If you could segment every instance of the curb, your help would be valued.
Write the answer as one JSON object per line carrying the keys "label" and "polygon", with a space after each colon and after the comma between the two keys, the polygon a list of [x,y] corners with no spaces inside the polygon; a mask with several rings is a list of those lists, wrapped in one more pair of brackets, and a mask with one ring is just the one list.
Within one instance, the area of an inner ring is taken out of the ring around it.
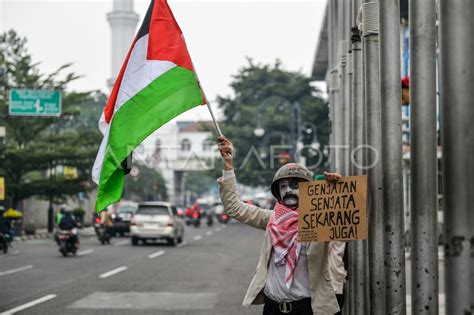
{"label": "curb", "polygon": [[52,237],[53,236],[49,233],[38,233],[31,235],[27,235],[15,236],[14,240],[17,241],[23,241],[39,239],[48,239]]}

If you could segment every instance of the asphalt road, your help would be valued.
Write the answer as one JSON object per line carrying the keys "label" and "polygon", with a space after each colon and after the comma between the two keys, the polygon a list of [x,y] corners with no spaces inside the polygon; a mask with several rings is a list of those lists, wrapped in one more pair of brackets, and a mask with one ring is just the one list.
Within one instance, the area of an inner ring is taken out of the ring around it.
{"label": "asphalt road", "polygon": [[76,257],[63,258],[52,240],[34,240],[15,243],[15,249],[10,255],[0,255],[0,311],[9,314],[227,314],[261,314],[262,307],[258,306],[247,309],[241,305],[244,295],[254,273],[264,232],[236,223],[232,223],[226,226],[218,224],[210,228],[203,226],[199,228],[187,227],[184,246],[174,247],[163,244],[154,244],[131,246],[129,238],[114,238],[111,245],[101,245],[95,237],[81,237],[81,248]]}
{"label": "asphalt road", "polygon": [[[244,295],[254,273],[264,232],[233,222],[228,225],[214,225],[211,229],[203,225],[199,228],[187,227],[184,246],[173,247],[163,244],[154,244],[131,246],[129,238],[114,238],[111,245],[100,245],[95,236],[81,237],[81,248],[77,256],[64,258],[58,251],[55,243],[49,239],[14,242],[15,250],[7,255],[0,254],[0,314],[199,314],[227,314],[261,314],[263,308],[257,305],[248,310],[241,305]],[[440,256],[440,314],[444,314],[444,269],[442,256]],[[410,258],[407,256],[407,310],[411,309],[410,286]]]}

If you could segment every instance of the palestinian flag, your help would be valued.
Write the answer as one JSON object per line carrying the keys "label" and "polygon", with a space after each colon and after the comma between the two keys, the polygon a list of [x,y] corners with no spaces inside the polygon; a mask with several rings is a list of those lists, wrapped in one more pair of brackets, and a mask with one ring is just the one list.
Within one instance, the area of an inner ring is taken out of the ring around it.
{"label": "palestinian flag", "polygon": [[99,185],[95,211],[101,211],[111,204],[120,200],[124,186],[124,171],[121,165],[133,150],[137,146],[148,136],[167,122],[187,110],[206,102],[198,81],[181,31],[168,5],[166,0],[153,0],[150,5],[143,22],[133,42],[113,88],[109,99],[99,122],[99,128],[104,135],[92,172],[93,180]]}

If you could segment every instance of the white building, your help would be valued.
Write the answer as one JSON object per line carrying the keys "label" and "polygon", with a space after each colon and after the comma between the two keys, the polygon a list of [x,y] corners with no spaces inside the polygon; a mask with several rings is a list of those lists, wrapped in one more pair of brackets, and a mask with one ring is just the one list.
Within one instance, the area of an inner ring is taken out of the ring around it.
{"label": "white building", "polygon": [[214,163],[219,157],[216,141],[212,140],[214,124],[210,121],[176,121],[167,124],[148,137],[134,153],[134,159],[139,160],[156,169],[161,172],[165,179],[167,184],[167,191],[170,199],[179,205],[184,205],[183,174],[188,171],[205,171],[214,167]]}

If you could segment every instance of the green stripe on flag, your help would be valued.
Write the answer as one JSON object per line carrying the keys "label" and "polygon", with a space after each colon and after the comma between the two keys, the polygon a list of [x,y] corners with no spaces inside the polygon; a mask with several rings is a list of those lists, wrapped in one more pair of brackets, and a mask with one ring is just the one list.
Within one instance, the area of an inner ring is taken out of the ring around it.
{"label": "green stripe on flag", "polygon": [[115,114],[111,122],[108,142],[101,171],[96,204],[96,211],[101,211],[111,204],[120,200],[124,186],[124,175],[121,164],[132,151],[137,146],[148,136],[167,122],[185,111],[203,103],[202,95],[194,73],[184,68],[176,66],[160,76],[124,104]]}

